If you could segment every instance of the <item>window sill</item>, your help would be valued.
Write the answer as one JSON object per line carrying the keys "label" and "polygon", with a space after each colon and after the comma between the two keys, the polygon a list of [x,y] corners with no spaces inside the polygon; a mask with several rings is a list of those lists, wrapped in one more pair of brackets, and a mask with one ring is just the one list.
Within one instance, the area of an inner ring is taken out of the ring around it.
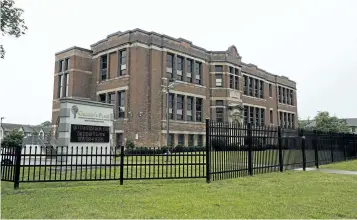
{"label": "window sill", "polygon": [[[197,124],[202,125],[200,124],[204,125],[206,123],[204,122],[199,122],[195,121],[197,122],[192,121],[176,120],[171,119],[170,118],[169,123],[173,123],[188,124]],[[162,120],[162,122],[167,122],[166,120]]]}
{"label": "window sill", "polygon": [[252,99],[256,99],[257,100],[266,102],[266,99],[262,98],[259,98],[254,96],[246,95],[241,95],[244,97]]}

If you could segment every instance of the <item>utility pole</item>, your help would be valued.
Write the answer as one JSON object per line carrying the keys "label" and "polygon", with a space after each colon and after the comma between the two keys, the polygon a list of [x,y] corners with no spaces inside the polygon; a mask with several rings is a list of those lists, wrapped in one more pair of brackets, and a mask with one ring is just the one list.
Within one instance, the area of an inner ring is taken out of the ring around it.
{"label": "utility pole", "polygon": [[170,115],[169,110],[169,95],[170,87],[173,87],[175,84],[175,80],[171,78],[167,80],[166,95],[167,100],[166,107],[166,112],[167,116],[166,117],[167,126],[166,143],[167,147],[169,147],[169,113]]}

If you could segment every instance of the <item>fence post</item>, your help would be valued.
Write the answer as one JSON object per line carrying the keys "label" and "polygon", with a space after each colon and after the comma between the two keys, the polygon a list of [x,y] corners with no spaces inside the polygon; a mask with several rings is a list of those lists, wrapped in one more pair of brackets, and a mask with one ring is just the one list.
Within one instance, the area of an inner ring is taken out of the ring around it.
{"label": "fence post", "polygon": [[283,172],[283,156],[282,143],[281,130],[281,126],[278,126],[278,141],[279,157],[279,162],[280,172]]}
{"label": "fence post", "polygon": [[305,138],[304,134],[303,129],[300,130],[301,142],[302,140],[301,145],[302,143],[301,148],[302,152],[303,166],[303,170],[306,171],[306,159],[305,144]]}
{"label": "fence post", "polygon": [[17,146],[16,148],[15,146],[15,162],[14,179],[14,188],[16,191],[19,187],[20,173],[21,156],[21,152],[22,148],[21,146]]}
{"label": "fence post", "polygon": [[318,138],[317,132],[318,131],[314,130],[314,140],[313,145],[314,143],[315,158],[315,165],[317,169],[319,168],[319,164],[318,149],[318,142],[317,138]]}
{"label": "fence post", "polygon": [[341,135],[342,135],[342,142],[344,153],[344,160],[347,161],[347,157],[346,146],[345,136],[343,132]]}
{"label": "fence post", "polygon": [[247,126],[248,126],[247,129],[248,129],[247,132],[248,150],[248,171],[249,175],[253,175],[253,169],[252,152],[253,145],[252,130],[252,126],[250,122],[249,122]]}
{"label": "fence post", "polygon": [[123,145],[121,146],[120,147],[120,152],[121,150],[120,159],[120,185],[123,185],[124,173],[124,145]]}
{"label": "fence post", "polygon": [[206,182],[209,183],[211,182],[210,169],[210,152],[211,148],[210,141],[210,127],[209,119],[206,119]]}
{"label": "fence post", "polygon": [[331,156],[331,160],[333,164],[334,161],[333,146],[332,133],[332,132],[329,132],[330,144]]}

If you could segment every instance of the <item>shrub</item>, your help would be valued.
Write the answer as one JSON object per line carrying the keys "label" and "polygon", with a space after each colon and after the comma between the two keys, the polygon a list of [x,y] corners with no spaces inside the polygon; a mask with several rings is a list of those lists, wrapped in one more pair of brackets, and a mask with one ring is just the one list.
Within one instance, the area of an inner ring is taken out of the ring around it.
{"label": "shrub", "polygon": [[135,145],[133,141],[129,139],[129,140],[126,141],[126,146],[125,144],[126,149],[130,149],[131,150],[135,148]]}

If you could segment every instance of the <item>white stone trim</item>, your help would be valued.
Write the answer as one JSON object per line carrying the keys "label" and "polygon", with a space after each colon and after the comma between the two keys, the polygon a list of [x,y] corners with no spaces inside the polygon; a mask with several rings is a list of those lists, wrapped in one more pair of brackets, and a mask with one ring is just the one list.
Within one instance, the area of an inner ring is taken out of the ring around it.
{"label": "white stone trim", "polygon": [[[206,96],[201,95],[197,94],[184,92],[171,89],[170,89],[169,93],[171,93],[181,95],[194,97],[199,98],[206,99]],[[166,89],[163,89],[162,92],[166,94],[167,93]]]}
{"label": "white stone trim", "polygon": [[268,109],[271,110],[275,110],[272,108]]}
{"label": "white stone trim", "polygon": [[228,107],[224,106],[210,106],[210,108],[224,108],[224,109]]}
{"label": "white stone trim", "polygon": [[255,105],[247,103],[243,103],[243,107],[244,106],[254,107],[266,109],[266,107],[265,106]]}
{"label": "white stone trim", "polygon": [[[190,121],[178,120],[174,120],[170,119],[169,122],[170,124],[173,123],[190,124],[188,125],[205,125],[205,122],[198,122]],[[161,120],[162,123],[165,124],[168,122],[165,120]]]}
{"label": "white stone trim", "polygon": [[216,100],[224,100],[231,101],[242,102],[242,100],[240,99],[230,97],[224,96],[226,97],[211,97],[210,101],[211,100],[213,101]]}
{"label": "white stone trim", "polygon": [[52,112],[60,111],[60,108],[56,108],[58,109],[52,109]]}
{"label": "white stone trim", "polygon": [[292,111],[289,111],[278,109],[278,112],[293,113],[291,114],[297,115],[297,113]]}
{"label": "white stone trim", "polygon": [[[205,88],[206,90],[206,86],[201,85],[193,83],[191,83],[183,81],[175,80],[175,83],[180,84],[188,85],[192,87],[194,87]],[[166,81],[167,79],[167,77],[162,77],[161,79]],[[165,86],[167,85],[163,85],[161,86]]]}
{"label": "white stone trim", "polygon": [[295,91],[298,89],[294,89],[290,87],[277,83],[275,83],[273,84],[272,82],[273,86],[275,84],[276,88],[276,93],[278,93],[278,86],[291,90]]}
{"label": "white stone trim", "polygon": [[217,62],[211,62],[210,65],[225,65],[235,68],[239,69],[241,72],[241,67],[233,65],[233,64],[226,62],[219,62],[215,61]]}
{"label": "white stone trim", "polygon": [[124,90],[128,90],[130,88],[127,86],[123,86],[125,87],[119,87],[112,89],[97,91],[96,94],[97,95],[105,93],[115,92]]}
{"label": "white stone trim", "polygon": [[[170,129],[169,134],[199,134],[204,135],[207,133],[203,132],[198,132],[182,131],[171,130]],[[165,130],[161,130],[162,135],[163,134],[165,134],[168,132]]]}
{"label": "white stone trim", "polygon": [[108,54],[115,52],[119,50],[126,49],[130,47],[133,47],[128,44],[130,43],[125,44],[114,48],[112,48],[112,49],[101,52],[93,56],[92,58],[95,59],[103,55]]}
{"label": "white stone trim", "polygon": [[247,95],[242,94],[243,97],[250,99],[254,99],[254,100],[266,102],[267,100],[263,98],[260,98]]}
{"label": "white stone trim", "polygon": [[114,133],[124,133],[124,130],[115,130]]}
{"label": "white stone trim", "polygon": [[205,64],[206,63],[207,63],[206,61],[199,58],[196,58],[186,54],[173,50],[166,48],[162,48],[161,50],[165,52],[167,52],[179,55],[179,56],[188,58],[189,59],[196,61],[198,61]]}
{"label": "white stone trim", "polygon": [[252,75],[248,73],[244,72],[241,72],[242,77],[243,76],[246,75],[247,76],[255,79],[262,80],[264,82],[270,84],[268,83],[272,84],[272,82],[267,80],[263,78],[257,77],[259,76]]}

